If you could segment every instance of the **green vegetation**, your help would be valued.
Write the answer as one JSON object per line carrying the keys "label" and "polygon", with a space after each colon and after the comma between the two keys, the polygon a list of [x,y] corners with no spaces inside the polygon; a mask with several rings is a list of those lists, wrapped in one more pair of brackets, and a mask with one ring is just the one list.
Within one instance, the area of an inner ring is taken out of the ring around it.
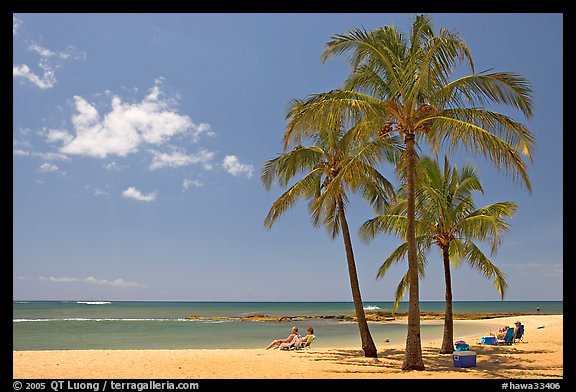
{"label": "green vegetation", "polygon": [[[351,66],[351,71],[341,88],[309,96],[303,100],[292,100],[283,140],[285,151],[294,146],[296,151],[306,138],[328,139],[335,130],[349,129],[345,138],[355,139],[351,143],[358,146],[393,139],[393,144],[400,143],[402,147],[395,150],[399,159],[392,159],[401,178],[405,181],[406,207],[405,239],[408,264],[407,282],[409,295],[408,326],[405,355],[402,368],[406,370],[423,370],[420,330],[419,287],[419,268],[416,232],[416,202],[418,151],[419,145],[427,145],[434,154],[444,147],[449,153],[461,147],[467,152],[482,155],[497,168],[531,190],[531,186],[524,157],[531,161],[535,143],[534,137],[527,127],[504,114],[491,110],[493,106],[508,106],[519,111],[527,118],[532,117],[533,103],[530,82],[520,75],[511,72],[475,71],[471,53],[460,35],[443,27],[435,34],[430,17],[421,15],[414,18],[409,34],[404,34],[395,27],[385,26],[369,31],[358,29],[334,36],[325,46],[322,61],[346,54]],[[318,223],[321,200],[326,199],[332,203],[332,215],[340,215],[340,224],[347,227],[338,194],[343,196],[344,170],[333,174],[332,186],[315,186],[321,192],[315,195],[314,220]],[[292,203],[296,193],[310,199],[311,193],[297,192],[302,188],[309,189],[305,182],[318,182],[311,172],[281,197],[286,200],[272,209],[266,221],[270,223]],[[388,155],[391,149],[375,149],[368,160],[362,160],[372,177],[376,175],[377,154]],[[471,73],[460,78],[453,75],[462,73],[461,65],[467,65]],[[327,218],[329,224],[335,227],[334,218]],[[359,188],[353,181],[349,186]]]}

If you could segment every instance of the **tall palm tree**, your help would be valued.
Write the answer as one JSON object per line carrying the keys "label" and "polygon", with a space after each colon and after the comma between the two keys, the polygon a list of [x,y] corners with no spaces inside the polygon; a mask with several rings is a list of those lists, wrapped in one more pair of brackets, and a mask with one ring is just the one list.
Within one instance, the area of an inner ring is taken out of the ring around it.
{"label": "tall palm tree", "polygon": [[[510,227],[504,219],[513,216],[518,206],[512,202],[498,202],[476,210],[471,194],[474,191],[484,192],[476,172],[471,166],[465,166],[460,172],[456,167],[450,168],[448,160],[445,156],[443,173],[436,160],[425,157],[418,166],[417,171],[419,180],[416,191],[416,240],[418,249],[420,274],[422,275],[426,264],[426,254],[434,244],[438,247],[442,257],[445,282],[445,305],[444,332],[440,353],[453,353],[453,326],[452,289],[450,264],[457,265],[464,261],[477,270],[487,279],[494,278],[493,284],[503,299],[507,288],[505,276],[475,244],[474,240],[491,242],[491,254],[495,255],[503,233]],[[386,213],[364,223],[359,230],[362,237],[368,240],[373,238],[379,233],[393,233],[401,236],[405,236],[407,202],[406,197],[406,189],[403,189],[393,204],[388,207]],[[404,260],[407,245],[404,241],[384,262],[378,270],[377,277],[381,279],[393,264]],[[408,286],[407,273],[401,280],[396,291],[394,311],[406,293]]]}
{"label": "tall palm tree", "polygon": [[377,139],[359,145],[352,131],[342,132],[339,128],[316,134],[313,138],[315,142],[313,146],[299,146],[273,159],[266,161],[262,171],[261,180],[268,191],[275,180],[285,188],[293,177],[299,174],[304,175],[274,202],[264,221],[265,226],[270,228],[279,217],[299,199],[309,200],[309,208],[314,226],[324,225],[334,239],[341,232],[344,241],[353,300],[362,342],[362,348],[366,357],[377,357],[377,350],[369,330],[364,312],[350,233],[345,212],[348,201],[348,191],[359,192],[378,211],[382,211],[394,190],[392,184],[372,167],[382,158],[381,149],[387,149],[393,158],[394,141]]}
{"label": "tall palm tree", "polygon": [[[284,147],[298,143],[304,137],[320,129],[317,122],[340,121],[354,123],[358,138],[376,135],[385,138],[396,133],[402,138],[405,148],[399,169],[403,171],[407,182],[407,216],[406,231],[409,284],[409,300],[408,327],[404,360],[402,368],[406,370],[424,370],[421,348],[418,269],[415,233],[415,179],[416,149],[420,143],[427,143],[435,153],[444,145],[451,151],[462,145],[466,151],[482,154],[498,168],[531,190],[524,154],[531,161],[535,142],[532,133],[522,124],[505,115],[487,108],[487,104],[506,105],[518,110],[528,118],[532,115],[532,91],[529,81],[520,75],[508,72],[475,72],[470,51],[458,34],[443,28],[435,35],[429,17],[421,15],[415,18],[409,34],[405,35],[394,27],[384,26],[369,32],[360,28],[335,36],[326,45],[322,56],[323,62],[340,54],[347,54],[353,68],[342,89],[312,95],[293,107],[288,116],[289,122],[284,133]],[[471,74],[456,78],[452,78],[461,63],[469,64]]]}

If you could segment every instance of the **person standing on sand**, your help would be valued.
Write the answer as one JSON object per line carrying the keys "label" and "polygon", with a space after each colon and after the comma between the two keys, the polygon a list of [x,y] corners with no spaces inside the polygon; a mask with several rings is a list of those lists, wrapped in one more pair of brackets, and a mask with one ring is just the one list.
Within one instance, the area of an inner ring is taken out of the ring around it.
{"label": "person standing on sand", "polygon": [[294,325],[291,330],[291,334],[285,339],[280,339],[272,341],[266,348],[266,350],[272,348],[276,349],[277,348],[283,343],[291,343],[293,339],[295,339],[298,335],[298,328]]}

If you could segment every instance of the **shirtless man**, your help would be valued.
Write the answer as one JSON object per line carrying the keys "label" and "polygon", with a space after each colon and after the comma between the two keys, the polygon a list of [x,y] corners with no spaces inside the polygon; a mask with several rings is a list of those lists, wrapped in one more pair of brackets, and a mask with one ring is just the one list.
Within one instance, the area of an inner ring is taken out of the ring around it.
{"label": "shirtless man", "polygon": [[279,347],[281,343],[291,343],[293,339],[297,336],[298,330],[297,326],[293,326],[291,330],[291,334],[285,339],[280,339],[272,341],[266,348],[266,349],[275,348],[275,349]]}

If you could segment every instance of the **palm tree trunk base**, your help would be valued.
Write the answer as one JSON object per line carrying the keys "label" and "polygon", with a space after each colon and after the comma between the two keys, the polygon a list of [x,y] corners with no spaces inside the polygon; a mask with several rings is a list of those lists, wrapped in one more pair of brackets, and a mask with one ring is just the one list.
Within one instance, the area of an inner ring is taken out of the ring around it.
{"label": "palm tree trunk base", "polygon": [[363,348],[364,354],[365,357],[370,358],[378,358],[378,356],[376,348],[374,347],[373,349],[367,348]]}
{"label": "palm tree trunk base", "polygon": [[402,368],[402,370],[416,370],[421,371],[425,370],[425,368],[423,364],[415,364],[413,365],[404,365]]}

